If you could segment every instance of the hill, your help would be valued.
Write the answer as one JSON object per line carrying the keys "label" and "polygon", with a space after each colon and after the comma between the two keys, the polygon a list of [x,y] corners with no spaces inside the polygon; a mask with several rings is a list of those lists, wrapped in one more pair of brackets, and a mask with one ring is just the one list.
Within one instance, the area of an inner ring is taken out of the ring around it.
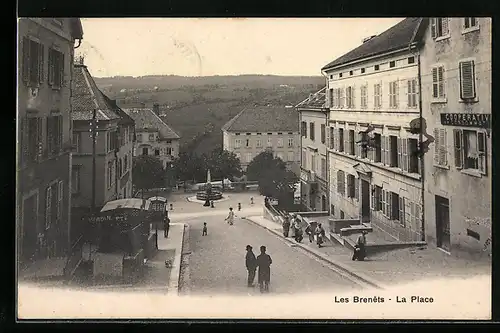
{"label": "hill", "polygon": [[171,76],[122,77],[94,78],[97,84],[103,92],[111,98],[116,99],[119,106],[124,108],[139,107],[143,106],[150,107],[155,103],[160,104],[160,111],[165,121],[175,129],[181,137],[181,150],[188,151],[192,150],[199,154],[207,152],[218,145],[222,145],[222,136],[221,127],[247,105],[263,104],[284,105],[294,105],[304,99],[310,94],[324,87],[325,81],[322,76],[314,77],[262,75],[222,76],[198,77]]}

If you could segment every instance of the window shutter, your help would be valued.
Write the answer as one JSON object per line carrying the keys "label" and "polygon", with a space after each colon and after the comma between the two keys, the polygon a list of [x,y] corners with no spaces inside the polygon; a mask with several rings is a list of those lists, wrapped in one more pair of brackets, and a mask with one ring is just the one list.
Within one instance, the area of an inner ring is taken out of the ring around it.
{"label": "window shutter", "polygon": [[397,149],[398,163],[398,167],[401,169],[403,169],[403,156],[402,151],[403,153],[402,144],[402,139],[398,138],[397,139]]}
{"label": "window shutter", "polygon": [[431,35],[434,40],[436,37],[436,18],[431,18]]}
{"label": "window shutter", "polygon": [[44,51],[45,49],[43,44],[38,44],[38,49],[39,47],[38,54],[39,57],[38,62],[38,67],[39,83],[43,83],[45,78],[44,65],[44,59],[45,61],[44,54],[45,53]]}
{"label": "window shutter", "polygon": [[444,68],[443,66],[439,66],[437,72],[438,70],[438,88],[439,92],[438,93],[438,97],[445,97],[444,76]]}
{"label": "window shutter", "polygon": [[381,160],[382,164],[386,165],[385,152],[385,136],[381,136]]}
{"label": "window shutter", "polygon": [[479,154],[478,159],[478,166],[479,170],[482,174],[486,175],[487,169],[487,159],[486,142],[485,133],[481,132],[477,132],[478,144],[478,150]]}
{"label": "window shutter", "polygon": [[461,129],[454,129],[454,137],[455,157],[455,165],[458,169],[463,167],[463,133]]}
{"label": "window shutter", "polygon": [[386,200],[385,194],[385,190],[382,190],[381,193],[382,202],[381,203],[383,215],[386,215],[386,208],[385,201],[386,203],[385,198]]}
{"label": "window shutter", "polygon": [[440,143],[439,152],[439,164],[442,165],[447,165],[446,156],[446,130],[444,129],[440,129],[439,132],[439,145]]}
{"label": "window shutter", "polygon": [[370,187],[371,191],[371,200],[370,204],[371,210],[375,210],[376,204],[376,194],[375,185],[371,185]]}
{"label": "window shutter", "polygon": [[326,125],[323,125],[322,128],[323,128],[324,142],[323,142],[327,147],[329,146],[330,138],[330,134],[329,127],[326,127]]}
{"label": "window shutter", "polygon": [[59,77],[60,79],[59,86],[62,87],[63,87],[65,83],[65,79],[64,75],[65,71],[65,57],[64,53],[60,53],[60,63],[59,67],[60,73]]}
{"label": "window shutter", "polygon": [[351,108],[356,108],[356,87],[354,84],[351,88]]}
{"label": "window shutter", "polygon": [[409,154],[408,143],[408,139],[402,139],[402,143],[403,153],[402,151],[403,159],[403,170],[405,171],[409,171]]}
{"label": "window shutter", "polygon": [[63,182],[63,181],[59,181],[58,184],[58,189],[57,194],[58,192],[57,205],[57,219],[59,222],[62,216],[63,202],[64,191]]}
{"label": "window shutter", "polygon": [[449,34],[449,18],[441,18],[442,30],[442,35],[445,36]]}
{"label": "window shutter", "polygon": [[[41,161],[40,160],[42,159],[43,149],[43,124],[41,118],[37,118],[37,131],[36,135],[38,139],[37,141],[38,143],[38,153],[37,160]],[[47,137],[46,141],[49,139]],[[47,146],[48,142],[46,142],[46,144]]]}
{"label": "window shutter", "polygon": [[45,223],[45,229],[49,229],[50,228],[52,216],[51,217],[52,201],[52,187],[48,187],[46,191],[46,199]]}
{"label": "window shutter", "polygon": [[399,80],[394,82],[394,106],[396,109],[399,105]]}
{"label": "window shutter", "polygon": [[391,196],[389,191],[387,191],[385,192],[386,198],[385,197],[386,209],[386,216],[390,219],[392,218],[391,209],[392,209],[391,200]]}
{"label": "window shutter", "polygon": [[474,61],[466,61],[464,62],[460,62],[459,69],[460,67],[460,89],[461,99],[473,99],[476,97],[475,90],[475,82]]}
{"label": "window shutter", "polygon": [[405,212],[404,199],[403,197],[399,197],[399,219],[400,223],[404,228],[405,224]]}
{"label": "window shutter", "polygon": [[433,91],[433,97],[436,98],[439,96],[438,85],[438,69],[436,68],[432,68],[432,73]]}
{"label": "window shutter", "polygon": [[21,150],[21,160],[23,164],[26,160],[27,162],[28,152],[29,135],[28,133],[29,129],[28,124],[28,118],[24,116],[21,120],[19,138]]}
{"label": "window shutter", "polygon": [[359,180],[358,178],[354,178],[354,196],[356,200],[359,200]]}
{"label": "window shutter", "polygon": [[409,80],[407,82],[407,99],[408,107],[413,107],[412,100],[412,82],[413,81]]}
{"label": "window shutter", "polygon": [[25,37],[23,37],[22,48],[22,54],[23,58],[22,63],[22,79],[25,83],[29,81],[30,73],[30,42],[29,38]]}
{"label": "window shutter", "polygon": [[51,87],[54,83],[54,55],[52,49],[49,49],[48,56],[48,82]]}
{"label": "window shutter", "polygon": [[349,136],[349,132],[348,130],[344,130],[344,152],[348,152],[348,153],[350,152],[349,143],[350,139],[349,141],[350,134]]}
{"label": "window shutter", "polygon": [[434,145],[434,164],[439,165],[440,165],[440,152],[441,148],[440,135],[440,130],[437,128],[435,128],[434,131],[434,136],[435,140]]}
{"label": "window shutter", "polygon": [[415,226],[417,230],[420,229],[421,223],[421,206],[419,204],[415,204]]}

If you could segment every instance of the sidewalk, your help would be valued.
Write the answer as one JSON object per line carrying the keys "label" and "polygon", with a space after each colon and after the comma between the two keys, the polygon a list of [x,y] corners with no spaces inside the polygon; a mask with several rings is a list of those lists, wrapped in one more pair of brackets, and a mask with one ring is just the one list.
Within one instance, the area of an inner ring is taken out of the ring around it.
{"label": "sidewalk", "polygon": [[[348,249],[335,242],[327,242],[322,248],[318,248],[315,243],[310,244],[306,237],[299,246],[337,266],[343,270],[347,270],[355,276],[370,283],[375,283],[382,288],[399,283],[408,283],[414,281],[420,281],[424,279],[453,278],[470,278],[476,275],[491,275],[491,261],[475,261],[456,258],[446,254],[436,249],[408,249],[396,250],[375,255],[362,262],[351,260],[352,252]],[[251,216],[246,219],[282,237],[282,229],[280,225],[261,216]],[[288,238],[290,242],[297,244],[294,239]]]}

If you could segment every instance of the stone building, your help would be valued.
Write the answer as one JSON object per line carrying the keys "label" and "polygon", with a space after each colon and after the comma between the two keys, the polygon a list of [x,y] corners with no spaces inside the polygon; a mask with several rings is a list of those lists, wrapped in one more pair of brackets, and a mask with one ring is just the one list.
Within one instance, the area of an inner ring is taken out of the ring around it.
{"label": "stone building", "polygon": [[64,266],[66,256],[70,248],[71,180],[71,109],[72,66],[74,55],[74,49],[79,46],[83,35],[82,25],[79,19],[55,18],[19,18],[18,23],[18,70],[17,159],[16,163],[17,181],[16,200],[17,252],[21,267],[34,267],[35,262],[49,267],[52,261],[58,261]]}
{"label": "stone building", "polygon": [[235,153],[240,160],[242,169],[245,170],[249,163],[259,154],[267,149],[272,150],[275,156],[286,162],[289,169],[299,175],[300,161],[300,139],[298,118],[299,118],[295,108],[290,107],[262,106],[246,107],[222,127],[223,137],[223,148],[231,152]]}
{"label": "stone building", "polygon": [[[359,219],[370,223],[374,228],[402,241],[423,240],[421,169],[417,152],[419,135],[410,133],[410,122],[419,116],[417,52],[422,43],[427,21],[420,18],[407,18],[379,35],[366,38],[361,45],[323,67],[322,72],[326,76],[329,113],[329,126],[327,134],[329,144],[330,193],[331,215],[341,219]],[[360,143],[371,137],[371,149],[362,149]]]}
{"label": "stone building", "polygon": [[425,157],[424,191],[426,241],[450,253],[491,253],[491,196],[492,176],[491,105],[492,57],[491,18],[466,17],[457,18],[432,18],[425,34],[425,45],[421,53],[423,116],[427,125],[427,133],[433,137],[429,152]]}
{"label": "stone building", "polygon": [[136,140],[134,148],[134,156],[145,155],[152,155],[158,158],[162,161],[163,167],[167,168],[172,161],[179,155],[180,143],[180,136],[168,125],[163,121],[159,115],[159,107],[156,103],[152,109],[146,108],[127,109],[123,110],[134,119],[135,123]]}
{"label": "stone building", "polygon": [[299,121],[301,132],[301,156],[300,177],[301,203],[310,210],[323,211],[329,211],[329,185],[328,148],[329,144],[327,140],[328,119],[329,111],[326,107],[326,88],[323,88],[295,106],[299,113]]}

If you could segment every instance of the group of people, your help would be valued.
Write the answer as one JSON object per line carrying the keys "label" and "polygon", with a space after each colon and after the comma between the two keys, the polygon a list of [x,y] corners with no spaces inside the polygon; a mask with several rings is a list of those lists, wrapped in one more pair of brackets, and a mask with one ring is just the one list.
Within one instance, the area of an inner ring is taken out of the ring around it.
{"label": "group of people", "polygon": [[[301,217],[297,215],[292,213],[291,216],[285,216],[283,224],[283,233],[284,237],[289,237],[289,233],[291,228],[293,228],[294,234],[294,238],[298,243],[302,242],[303,238],[302,222]],[[310,223],[306,228],[305,231],[308,237],[311,244],[315,239],[318,247],[321,247],[324,242],[326,235],[325,230],[319,222],[315,229]]]}
{"label": "group of people", "polygon": [[272,260],[270,256],[266,253],[266,246],[260,246],[260,254],[256,257],[252,249],[253,249],[251,245],[246,245],[246,266],[248,273],[247,287],[254,287],[254,281],[257,269],[258,267],[258,282],[260,289],[260,293],[269,292],[270,276],[270,265],[272,264]]}

